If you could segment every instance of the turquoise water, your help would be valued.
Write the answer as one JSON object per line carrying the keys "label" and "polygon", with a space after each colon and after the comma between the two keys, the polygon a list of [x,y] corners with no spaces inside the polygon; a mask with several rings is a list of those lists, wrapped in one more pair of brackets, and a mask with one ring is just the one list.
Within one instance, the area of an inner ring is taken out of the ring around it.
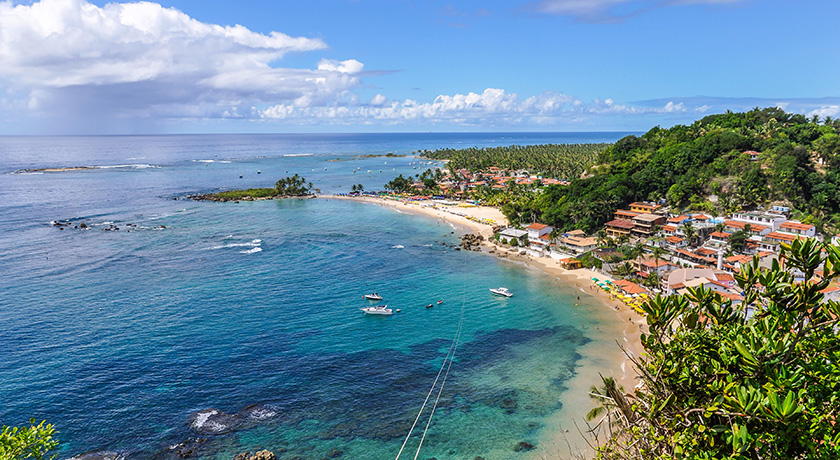
{"label": "turquoise water", "polygon": [[[359,159],[355,155],[460,145],[490,145],[524,140],[505,135],[448,135],[266,136],[193,136],[0,139],[0,228],[0,293],[0,423],[19,426],[31,417],[52,422],[60,433],[62,459],[92,451],[115,451],[129,458],[177,458],[178,450],[190,449],[194,459],[229,459],[239,452],[267,448],[286,458],[318,459],[341,452],[341,458],[384,459],[395,457],[452,341],[463,311],[463,339],[419,458],[516,458],[512,448],[522,440],[538,445],[546,422],[562,408],[560,400],[580,363],[580,348],[593,341],[588,332],[597,320],[574,307],[576,290],[544,276],[482,254],[454,251],[441,243],[454,244],[462,230],[436,220],[363,203],[323,199],[224,203],[183,201],[184,194],[230,187],[269,185],[286,172],[303,174],[324,192],[338,192],[359,181],[376,188],[398,173],[416,174],[416,157]],[[390,317],[364,316],[362,294],[374,291],[385,295],[384,303],[403,311]],[[22,168],[81,165],[120,166],[115,168],[38,174],[14,174]],[[539,142],[616,140],[618,134],[546,135]],[[49,221],[66,219],[91,226],[86,230],[51,227]],[[516,295],[508,300],[490,296],[488,287],[508,286]],[[419,431],[408,443],[411,459],[419,441]],[[445,302],[427,310],[424,305],[440,299]],[[199,425],[210,408],[218,413]]]}

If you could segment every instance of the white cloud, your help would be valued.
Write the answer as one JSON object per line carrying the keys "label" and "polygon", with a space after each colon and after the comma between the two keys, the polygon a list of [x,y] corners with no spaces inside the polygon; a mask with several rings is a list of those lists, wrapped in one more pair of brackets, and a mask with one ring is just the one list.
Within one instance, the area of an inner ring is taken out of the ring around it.
{"label": "white cloud", "polygon": [[379,122],[392,124],[409,122],[436,123],[453,123],[465,125],[493,125],[548,124],[585,118],[589,116],[612,115],[674,114],[688,111],[684,104],[670,102],[660,107],[638,108],[617,104],[610,98],[585,103],[571,96],[554,92],[547,92],[521,100],[517,94],[496,88],[487,88],[483,92],[451,95],[439,95],[432,102],[424,103],[409,99],[387,103],[384,96],[377,94],[368,105],[347,105],[339,107],[297,107],[287,104],[275,105],[260,112],[259,116],[265,119],[293,120],[303,123],[310,123],[316,120],[323,122],[345,124]]}
{"label": "white cloud", "polygon": [[807,113],[807,116],[810,117],[817,115],[821,118],[830,117],[837,117],[840,113],[840,105],[831,105],[829,106],[824,106],[818,109],[813,110]]}
{"label": "white cloud", "polygon": [[0,2],[0,82],[22,100],[27,100],[31,110],[93,116],[97,113],[123,117],[164,115],[174,117],[212,117],[249,112],[251,106],[292,102],[301,105],[330,103],[361,83],[357,74],[365,67],[357,60],[322,60],[316,69],[293,69],[272,66],[289,52],[302,52],[326,49],[326,44],[318,38],[294,37],[278,32],[259,34],[240,25],[224,26],[200,22],[177,10],[148,2],[108,4],[101,8],[84,0],[43,0],[29,5],[15,5],[10,2]]}

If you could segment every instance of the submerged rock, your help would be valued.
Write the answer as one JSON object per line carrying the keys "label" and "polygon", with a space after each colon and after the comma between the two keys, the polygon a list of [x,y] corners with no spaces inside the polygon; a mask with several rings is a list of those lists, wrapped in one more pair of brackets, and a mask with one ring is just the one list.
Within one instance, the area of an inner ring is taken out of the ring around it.
{"label": "submerged rock", "polygon": [[517,452],[522,451],[529,451],[534,449],[534,445],[531,444],[525,441],[521,442],[515,446],[513,450]]}
{"label": "submerged rock", "polygon": [[231,415],[214,408],[210,408],[199,411],[192,415],[189,422],[190,428],[194,431],[203,434],[220,434],[232,431],[238,427],[242,422],[241,418],[236,415]]}

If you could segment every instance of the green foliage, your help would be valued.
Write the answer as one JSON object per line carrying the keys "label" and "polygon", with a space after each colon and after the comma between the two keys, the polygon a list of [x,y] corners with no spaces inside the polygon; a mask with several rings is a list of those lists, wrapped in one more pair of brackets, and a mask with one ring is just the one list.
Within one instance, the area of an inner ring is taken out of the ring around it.
{"label": "green foliage", "polygon": [[[689,208],[697,210],[725,212],[744,207],[751,208],[772,201],[786,202],[829,225],[835,224],[827,218],[840,212],[840,122],[828,121],[821,125],[800,115],[788,114],[777,108],[764,108],[742,113],[728,113],[708,116],[688,126],[679,125],[669,129],[656,127],[641,136],[627,136],[604,150],[596,160],[602,164],[588,169],[592,176],[572,180],[569,186],[552,185],[545,189],[534,212],[538,220],[563,230],[581,229],[591,233],[613,218],[615,210],[634,201],[668,199],[668,204],[677,209]],[[760,151],[758,162],[741,153],[748,150]],[[719,196],[716,205],[706,199],[711,193]],[[815,162],[821,158],[825,163],[822,167]]]}
{"label": "green foliage", "polygon": [[387,183],[384,187],[387,190],[389,190],[395,193],[409,193],[412,189],[411,184],[413,183],[409,179],[404,177],[401,173],[400,175]]}
{"label": "green foliage", "polygon": [[302,196],[311,194],[312,182],[307,183],[305,179],[296,174],[293,176],[284,178],[277,181],[274,188],[256,188],[240,190],[233,190],[220,192],[208,195],[204,198],[208,197],[212,200],[239,200],[249,198],[255,199],[264,198],[271,198],[291,196]]}
{"label": "green foliage", "polygon": [[49,453],[58,446],[58,441],[52,438],[56,432],[53,426],[43,421],[39,424],[35,425],[35,419],[30,419],[30,426],[20,428],[3,426],[0,432],[0,460],[47,459],[54,459],[57,455]]}
{"label": "green foliage", "polygon": [[[822,292],[830,279],[840,275],[840,248],[807,240],[796,240],[790,245],[782,245],[782,257],[786,260],[787,270],[776,261],[769,269],[760,269],[757,259],[742,268],[735,280],[745,293],[744,304],[735,305],[712,290],[690,288],[685,296],[657,297],[642,305],[650,333],[642,335],[643,356],[636,362],[641,383],[633,395],[619,395],[611,400],[628,402],[627,408],[619,411],[621,425],[599,449],[598,459],[840,459],[840,426],[836,420],[840,399],[840,337],[837,333],[840,303],[824,300]],[[755,308],[755,314],[747,320],[743,305]],[[798,270],[809,281],[797,282],[792,271]],[[824,270],[824,281],[812,281],[817,270]]]}
{"label": "green foliage", "polygon": [[254,189],[235,190],[220,192],[213,194],[212,196],[219,199],[234,200],[239,200],[247,197],[254,198],[268,198],[277,196],[277,191],[273,188],[252,188]]}
{"label": "green foliage", "polygon": [[450,170],[465,169],[472,171],[482,171],[494,166],[510,170],[527,170],[532,174],[539,174],[550,177],[569,179],[580,176],[586,169],[597,161],[599,155],[609,144],[547,144],[524,146],[516,145],[490,148],[440,149],[432,151],[426,150],[419,152],[424,158],[449,160]]}
{"label": "green foliage", "polygon": [[279,196],[297,196],[310,195],[312,187],[312,182],[307,183],[305,179],[297,174],[278,180],[275,185],[276,193]]}

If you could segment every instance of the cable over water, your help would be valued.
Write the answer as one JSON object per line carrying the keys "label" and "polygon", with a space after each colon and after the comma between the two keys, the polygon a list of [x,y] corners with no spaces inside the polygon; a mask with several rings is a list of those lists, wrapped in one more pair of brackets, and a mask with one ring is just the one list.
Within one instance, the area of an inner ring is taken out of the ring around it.
{"label": "cable over water", "polygon": [[[446,372],[442,381],[438,388],[438,392],[430,413],[414,458],[416,460],[418,457],[433,417],[451,368],[452,361],[454,358],[460,340],[463,324],[466,299],[466,282],[462,287],[462,303],[458,325],[452,341],[435,379],[408,432],[395,459],[399,459],[428,402],[436,386],[445,367]],[[464,269],[466,271],[466,254],[463,255]]]}

